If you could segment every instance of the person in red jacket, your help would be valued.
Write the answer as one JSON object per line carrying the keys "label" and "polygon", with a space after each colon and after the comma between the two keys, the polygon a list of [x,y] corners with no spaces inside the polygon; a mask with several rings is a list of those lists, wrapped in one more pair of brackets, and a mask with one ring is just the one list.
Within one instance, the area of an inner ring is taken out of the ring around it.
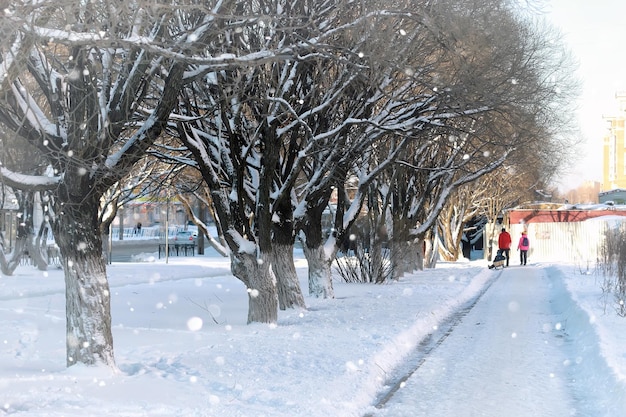
{"label": "person in red jacket", "polygon": [[529,240],[527,234],[528,233],[524,231],[522,234],[518,243],[518,249],[520,252],[520,264],[522,265],[526,265],[527,261],[527,255],[529,248]]}
{"label": "person in red jacket", "polygon": [[504,227],[503,227],[500,234],[498,239],[498,243],[499,251],[505,256],[506,260],[506,266],[509,267],[509,262],[510,252],[512,241],[511,237]]}

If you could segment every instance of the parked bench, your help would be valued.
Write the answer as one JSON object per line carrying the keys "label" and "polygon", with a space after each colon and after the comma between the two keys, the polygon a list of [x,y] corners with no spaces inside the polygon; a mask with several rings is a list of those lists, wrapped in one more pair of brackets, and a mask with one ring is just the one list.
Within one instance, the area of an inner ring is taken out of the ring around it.
{"label": "parked bench", "polygon": [[[173,243],[168,244],[169,248],[169,255],[172,256],[175,254],[177,256],[189,256],[187,255],[195,256],[195,252],[196,244],[194,243]],[[161,257],[161,253],[166,254],[166,243],[159,243],[158,254],[159,260]]]}

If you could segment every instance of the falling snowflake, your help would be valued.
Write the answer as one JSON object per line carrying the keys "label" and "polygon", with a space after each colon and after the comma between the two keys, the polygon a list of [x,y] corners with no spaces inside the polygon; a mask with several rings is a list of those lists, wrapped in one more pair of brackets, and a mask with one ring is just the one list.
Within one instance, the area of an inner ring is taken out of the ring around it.
{"label": "falling snowflake", "polygon": [[201,318],[197,317],[192,317],[188,319],[187,324],[187,328],[191,331],[200,331],[203,325],[203,321]]}

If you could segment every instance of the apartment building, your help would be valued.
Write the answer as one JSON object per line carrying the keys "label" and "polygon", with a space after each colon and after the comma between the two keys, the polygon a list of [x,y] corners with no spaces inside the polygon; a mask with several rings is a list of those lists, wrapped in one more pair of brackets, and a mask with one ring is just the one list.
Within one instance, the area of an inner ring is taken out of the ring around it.
{"label": "apartment building", "polygon": [[616,98],[618,106],[618,110],[615,115],[603,117],[607,123],[607,131],[604,137],[603,156],[603,175],[602,192],[619,189],[626,189],[626,145],[624,128],[626,121],[626,91],[616,93]]}

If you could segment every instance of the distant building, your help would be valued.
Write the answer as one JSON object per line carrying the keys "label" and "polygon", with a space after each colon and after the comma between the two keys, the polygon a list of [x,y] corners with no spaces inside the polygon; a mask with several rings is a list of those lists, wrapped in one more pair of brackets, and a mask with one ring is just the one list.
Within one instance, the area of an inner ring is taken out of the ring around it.
{"label": "distant building", "polygon": [[603,156],[603,179],[602,190],[603,192],[616,189],[626,189],[626,145],[624,128],[626,120],[626,92],[617,92],[616,97],[618,105],[618,111],[616,115],[603,117],[607,122],[607,126],[608,130],[604,137]]}
{"label": "distant building", "polygon": [[626,205],[626,189],[619,188],[599,193],[599,203],[607,203],[617,205]]}

